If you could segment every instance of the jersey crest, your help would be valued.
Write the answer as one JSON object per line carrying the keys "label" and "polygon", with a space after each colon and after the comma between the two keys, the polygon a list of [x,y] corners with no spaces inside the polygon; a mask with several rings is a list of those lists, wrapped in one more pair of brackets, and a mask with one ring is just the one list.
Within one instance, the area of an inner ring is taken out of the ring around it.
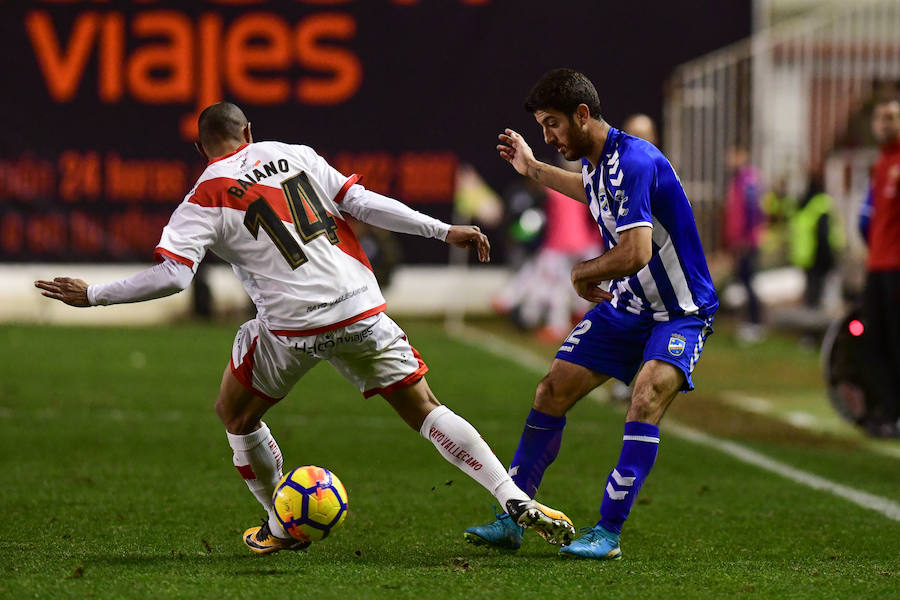
{"label": "jersey crest", "polygon": [[676,333],[671,335],[668,344],[668,352],[672,355],[677,357],[683,355],[686,345],[686,340],[684,336]]}

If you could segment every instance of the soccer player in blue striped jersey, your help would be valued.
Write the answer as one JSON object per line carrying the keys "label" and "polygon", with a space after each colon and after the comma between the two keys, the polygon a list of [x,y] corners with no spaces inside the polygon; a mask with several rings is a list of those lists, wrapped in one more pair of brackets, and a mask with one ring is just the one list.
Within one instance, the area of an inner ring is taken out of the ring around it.
{"label": "soccer player in blue striped jersey", "polygon": [[[588,206],[602,233],[606,250],[601,256],[575,265],[570,275],[577,294],[597,304],[562,343],[547,375],[541,380],[509,472],[522,490],[534,497],[544,473],[559,452],[567,411],[581,398],[611,377],[627,383],[636,380],[627,415],[619,461],[609,473],[600,507],[601,518],[591,530],[560,550],[563,555],[599,559],[621,559],[619,534],[640,489],[656,460],[660,420],[677,393],[693,390],[692,374],[709,333],[718,303],[689,201],[671,164],[653,144],[613,128],[602,119],[597,90],[584,75],[566,68],[547,72],[532,89],[525,106],[541,126],[545,140],[569,160],[582,159],[583,169],[580,175],[537,161],[521,134],[509,129],[500,135],[499,154],[519,172]],[[520,547],[522,530],[503,513],[491,524],[466,529],[466,538],[473,543],[512,549]]]}

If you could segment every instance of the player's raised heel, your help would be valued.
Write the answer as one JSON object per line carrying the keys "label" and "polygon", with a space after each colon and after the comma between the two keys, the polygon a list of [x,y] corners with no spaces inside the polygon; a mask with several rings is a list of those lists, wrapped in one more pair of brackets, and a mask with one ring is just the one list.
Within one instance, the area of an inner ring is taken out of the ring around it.
{"label": "player's raised heel", "polygon": [[532,528],[548,542],[555,545],[565,545],[571,541],[575,533],[574,527],[571,520],[562,512],[543,505],[533,500],[526,501],[518,500],[508,500],[506,510],[519,526]]}
{"label": "player's raised heel", "polygon": [[521,546],[524,528],[516,524],[508,513],[499,513],[495,507],[496,520],[486,525],[471,527],[465,530],[464,537],[468,542],[475,545],[486,546],[506,550],[516,550]]}
{"label": "player's raised heel", "polygon": [[560,555],[565,557],[584,558],[599,560],[620,560],[622,555],[619,543],[619,536],[597,525],[592,528],[586,529],[584,535],[560,549]]}
{"label": "player's raised heel", "polygon": [[280,538],[273,535],[269,527],[267,519],[263,519],[262,526],[252,527],[246,530],[243,535],[243,541],[252,551],[258,554],[267,554],[276,552],[282,550],[302,550],[308,547],[311,543],[291,538]]}

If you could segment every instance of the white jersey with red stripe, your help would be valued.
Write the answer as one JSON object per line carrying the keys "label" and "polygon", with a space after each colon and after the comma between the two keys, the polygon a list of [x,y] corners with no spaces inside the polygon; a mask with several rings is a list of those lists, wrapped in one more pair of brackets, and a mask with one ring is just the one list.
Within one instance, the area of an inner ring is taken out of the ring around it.
{"label": "white jersey with red stripe", "polygon": [[309,147],[269,141],[242,145],[234,153],[212,160],[165,227],[154,256],[174,259],[194,269],[208,250],[230,263],[257,308],[259,320],[275,333],[285,335],[309,335],[341,327],[385,310],[385,302],[368,260],[357,239],[338,208],[345,194],[360,176],[345,177]]}

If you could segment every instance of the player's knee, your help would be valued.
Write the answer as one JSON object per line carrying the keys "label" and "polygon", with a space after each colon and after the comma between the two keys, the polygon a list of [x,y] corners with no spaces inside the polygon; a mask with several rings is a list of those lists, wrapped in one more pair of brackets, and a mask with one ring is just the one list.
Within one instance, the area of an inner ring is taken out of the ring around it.
{"label": "player's knee", "polygon": [[631,403],[628,413],[628,417],[632,420],[644,421],[646,422],[653,421],[665,405],[669,394],[665,385],[655,382],[646,382],[636,388],[632,396]]}
{"label": "player's knee", "polygon": [[214,409],[221,422],[225,424],[228,416],[228,412],[224,403],[221,398],[217,398],[214,405]]}
{"label": "player's knee", "polygon": [[539,383],[536,390],[533,408],[544,413],[556,416],[561,416],[565,414],[570,405],[561,388],[551,375],[546,375]]}
{"label": "player's knee", "polygon": [[257,429],[259,422],[259,417],[255,414],[242,411],[236,411],[221,399],[217,399],[215,406],[216,413],[228,432],[237,435],[243,435],[251,433]]}
{"label": "player's knee", "polygon": [[658,381],[651,381],[642,386],[643,395],[651,402],[655,399],[661,399],[668,395],[670,386],[666,382]]}

